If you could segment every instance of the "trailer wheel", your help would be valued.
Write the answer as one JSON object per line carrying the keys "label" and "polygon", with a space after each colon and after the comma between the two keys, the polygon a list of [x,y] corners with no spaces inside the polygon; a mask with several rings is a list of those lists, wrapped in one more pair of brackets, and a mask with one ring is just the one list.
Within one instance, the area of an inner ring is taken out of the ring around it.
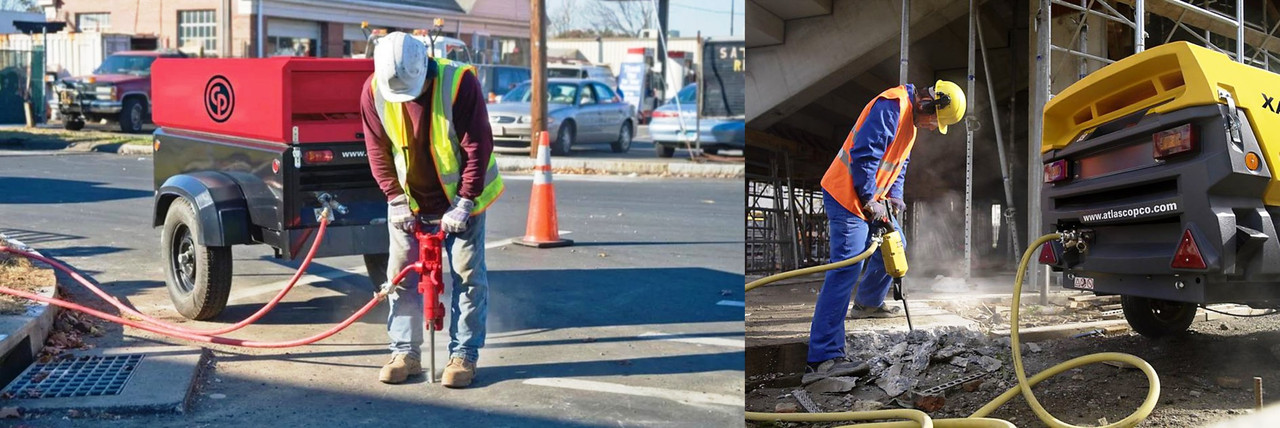
{"label": "trailer wheel", "polygon": [[72,131],[78,131],[84,128],[85,124],[85,121],[68,118],[63,120],[64,129]]}
{"label": "trailer wheel", "polygon": [[1182,333],[1190,326],[1196,315],[1197,305],[1190,303],[1147,298],[1135,296],[1122,296],[1121,301],[1125,317],[1130,326],[1138,333],[1149,338],[1158,338]]}
{"label": "trailer wheel", "polygon": [[135,97],[125,99],[118,120],[121,131],[127,133],[136,133],[141,131],[146,115],[146,108],[140,99]]}
{"label": "trailer wheel", "polygon": [[166,266],[166,285],[175,308],[180,314],[189,319],[206,320],[217,316],[226,306],[231,285],[232,269],[231,247],[214,247],[197,244],[195,238],[200,233],[201,227],[191,203],[184,198],[179,198],[171,204],[166,217],[162,233],[162,250]]}

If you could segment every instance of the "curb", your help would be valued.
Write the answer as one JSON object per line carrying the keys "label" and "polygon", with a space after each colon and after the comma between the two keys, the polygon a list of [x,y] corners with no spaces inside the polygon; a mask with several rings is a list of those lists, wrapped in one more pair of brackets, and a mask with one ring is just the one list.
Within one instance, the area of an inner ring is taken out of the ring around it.
{"label": "curb", "polygon": [[[58,308],[39,301],[36,305],[28,307],[27,313],[19,315],[0,315],[1,324],[21,323],[21,325],[6,333],[0,333],[0,383],[6,384],[19,374],[34,360],[50,333]],[[38,253],[22,242],[0,234],[7,241],[14,247],[21,250]],[[40,290],[37,294],[51,298],[55,297],[58,286],[55,280],[55,286]],[[33,261],[34,265],[47,269],[53,269],[41,262]],[[21,349],[23,342],[27,342],[27,350]]]}
{"label": "curb", "polygon": [[149,145],[133,144],[120,144],[113,153],[124,155],[150,155],[153,153],[153,149]]}

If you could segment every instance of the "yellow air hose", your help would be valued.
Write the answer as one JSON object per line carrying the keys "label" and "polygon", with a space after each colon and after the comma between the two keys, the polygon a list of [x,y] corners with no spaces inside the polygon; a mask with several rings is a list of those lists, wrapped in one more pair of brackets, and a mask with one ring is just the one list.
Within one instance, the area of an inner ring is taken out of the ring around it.
{"label": "yellow air hose", "polygon": [[[1157,373],[1149,363],[1131,354],[1108,352],[1081,356],[1056,365],[1028,379],[1024,371],[1020,347],[1018,322],[1021,291],[1026,268],[1034,252],[1045,243],[1061,238],[1058,233],[1043,235],[1030,245],[1022,256],[1015,281],[1011,309],[1011,343],[1015,372],[1018,383],[968,417],[934,420],[921,410],[901,409],[861,412],[795,413],[745,412],[745,419],[757,421],[829,422],[903,419],[907,420],[856,425],[857,428],[902,428],[921,427],[925,428],[1014,427],[1011,422],[985,417],[1021,393],[1039,419],[1048,426],[1056,428],[1082,428],[1059,420],[1049,413],[1034,396],[1031,387],[1048,378],[1067,370],[1089,364],[1109,361],[1129,364],[1143,371],[1149,382],[1148,394],[1138,409],[1128,416],[1104,427],[1132,427],[1143,420],[1152,412],[1159,397],[1160,385]],[[877,247],[874,243],[866,252],[845,261],[773,275],[747,284],[746,290],[787,278],[847,266],[867,258]]]}

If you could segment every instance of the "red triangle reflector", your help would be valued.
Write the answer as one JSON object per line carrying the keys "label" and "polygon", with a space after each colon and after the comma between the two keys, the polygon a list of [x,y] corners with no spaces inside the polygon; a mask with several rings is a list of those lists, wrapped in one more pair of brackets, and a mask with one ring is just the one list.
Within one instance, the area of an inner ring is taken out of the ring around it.
{"label": "red triangle reflector", "polygon": [[1042,247],[1039,257],[1038,261],[1043,264],[1050,265],[1057,265],[1057,258],[1055,253],[1053,250],[1052,243],[1046,242]]}
{"label": "red triangle reflector", "polygon": [[1207,269],[1206,264],[1190,230],[1189,229],[1184,231],[1179,245],[1174,257],[1171,267],[1181,269]]}

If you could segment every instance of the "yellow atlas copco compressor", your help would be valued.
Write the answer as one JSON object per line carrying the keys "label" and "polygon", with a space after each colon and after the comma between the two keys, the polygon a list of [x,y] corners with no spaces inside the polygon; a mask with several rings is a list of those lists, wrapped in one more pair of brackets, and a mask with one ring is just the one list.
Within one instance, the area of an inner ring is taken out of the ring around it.
{"label": "yellow atlas copco compressor", "polygon": [[1050,100],[1044,111],[1042,223],[1030,227],[1071,237],[1042,247],[1039,260],[1061,276],[1063,287],[1109,295],[1120,295],[1125,318],[1135,331],[1149,338],[1182,334],[1194,320],[1198,306],[1216,303],[1242,303],[1258,308],[1280,309],[1280,169],[1280,75],[1230,59],[1227,55],[1183,42],[1161,45],[1122,59],[1079,80]]}

